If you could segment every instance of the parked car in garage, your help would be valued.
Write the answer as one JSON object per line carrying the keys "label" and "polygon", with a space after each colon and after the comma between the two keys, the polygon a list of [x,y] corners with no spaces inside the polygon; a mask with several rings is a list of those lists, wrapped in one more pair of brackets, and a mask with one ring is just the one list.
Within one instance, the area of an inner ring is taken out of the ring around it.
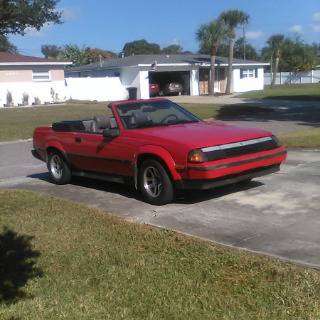
{"label": "parked car in garage", "polygon": [[204,190],[251,179],[278,171],[286,156],[286,150],[270,132],[259,129],[237,127],[216,122],[208,123],[201,120],[180,106],[167,99],[158,98],[145,100],[130,100],[111,103],[109,107],[113,114],[109,117],[105,115],[88,120],[64,121],[36,128],[33,137],[34,150],[31,151],[35,157],[46,162],[52,181],[57,184],[65,184],[70,182],[72,175],[122,183],[132,183],[136,189],[140,191],[144,199],[151,204],[162,205],[173,201],[175,190],[196,189]]}
{"label": "parked car in garage", "polygon": [[160,88],[159,84],[155,83],[150,83],[149,85],[149,89],[150,97],[154,97],[159,96],[160,92]]}
{"label": "parked car in garage", "polygon": [[164,86],[163,91],[162,91],[164,95],[181,95],[183,91],[183,87],[180,83],[176,82],[169,82]]}

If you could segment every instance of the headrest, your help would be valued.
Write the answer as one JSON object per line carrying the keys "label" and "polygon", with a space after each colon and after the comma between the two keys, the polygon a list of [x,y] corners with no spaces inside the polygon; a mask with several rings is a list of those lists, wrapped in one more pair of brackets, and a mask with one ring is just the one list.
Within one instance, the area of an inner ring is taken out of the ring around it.
{"label": "headrest", "polygon": [[107,116],[98,116],[94,118],[94,120],[96,124],[96,128],[99,129],[105,129],[110,127],[110,118]]}
{"label": "headrest", "polygon": [[145,113],[139,110],[135,110],[132,115],[131,122],[132,126],[138,127],[152,123],[152,121],[149,116]]}

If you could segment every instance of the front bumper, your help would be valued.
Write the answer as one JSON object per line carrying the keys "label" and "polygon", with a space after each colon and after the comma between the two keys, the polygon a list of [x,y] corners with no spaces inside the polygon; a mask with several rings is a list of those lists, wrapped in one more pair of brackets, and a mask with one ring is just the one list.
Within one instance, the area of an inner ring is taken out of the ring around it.
{"label": "front bumper", "polygon": [[265,167],[246,171],[236,174],[228,175],[221,178],[202,180],[182,180],[174,182],[177,189],[189,190],[193,189],[198,190],[204,190],[211,189],[217,187],[224,186],[255,178],[274,173],[280,170],[280,165],[272,165],[274,166]]}
{"label": "front bumper", "polygon": [[239,181],[246,180],[265,175],[278,171],[281,163],[286,159],[286,155],[287,153],[284,147],[279,147],[275,149],[252,154],[248,154],[240,156],[213,161],[197,164],[189,164],[185,170],[181,174],[182,179],[176,182],[177,188],[188,189],[208,189],[219,186],[235,183]]}

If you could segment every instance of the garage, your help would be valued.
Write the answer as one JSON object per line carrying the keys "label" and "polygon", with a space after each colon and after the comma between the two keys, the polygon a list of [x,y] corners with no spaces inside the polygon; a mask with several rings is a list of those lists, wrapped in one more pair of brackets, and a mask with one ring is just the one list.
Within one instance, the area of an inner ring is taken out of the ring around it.
{"label": "garage", "polygon": [[170,84],[176,85],[180,84],[181,92],[177,85],[177,89],[176,92],[173,92],[172,95],[177,94],[190,95],[190,72],[188,71],[172,71],[162,72],[152,71],[154,72],[149,72],[149,85],[155,84],[159,85],[160,95],[168,95],[170,94],[168,88]]}
{"label": "garage", "polygon": [[[100,63],[95,63],[83,66],[70,68],[67,73],[67,80],[71,77],[83,77],[84,86],[88,87],[85,83],[89,77],[94,79],[97,83],[96,87],[101,91],[105,100],[112,100],[115,91],[122,92],[122,100],[129,98],[128,88],[137,88],[137,99],[146,99],[153,96],[157,96],[162,93],[165,95],[189,95],[193,96],[206,95],[209,93],[209,78],[211,62],[209,55],[189,54],[179,54],[177,55],[137,55],[120,58],[106,60]],[[233,68],[233,77],[232,86],[233,92],[243,92],[255,90],[262,90],[264,87],[264,67],[270,65],[267,63],[234,59]],[[226,90],[228,59],[223,57],[216,57],[216,65],[215,92],[223,94]],[[110,81],[105,80],[111,78],[114,85],[109,85]],[[164,90],[171,83],[171,90]],[[256,77],[250,77],[253,69]],[[96,101],[100,98],[97,95]]]}

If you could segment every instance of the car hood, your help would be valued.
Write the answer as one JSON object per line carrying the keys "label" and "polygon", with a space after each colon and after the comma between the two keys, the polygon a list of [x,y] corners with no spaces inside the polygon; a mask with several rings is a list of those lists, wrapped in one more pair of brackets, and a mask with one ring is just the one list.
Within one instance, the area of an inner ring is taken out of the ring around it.
{"label": "car hood", "polygon": [[192,149],[200,148],[231,143],[269,136],[271,135],[271,133],[261,129],[240,127],[225,124],[221,122],[202,122],[184,124],[156,127],[133,130],[131,131],[142,138],[156,142],[165,141],[171,144],[175,144],[184,145]]}

